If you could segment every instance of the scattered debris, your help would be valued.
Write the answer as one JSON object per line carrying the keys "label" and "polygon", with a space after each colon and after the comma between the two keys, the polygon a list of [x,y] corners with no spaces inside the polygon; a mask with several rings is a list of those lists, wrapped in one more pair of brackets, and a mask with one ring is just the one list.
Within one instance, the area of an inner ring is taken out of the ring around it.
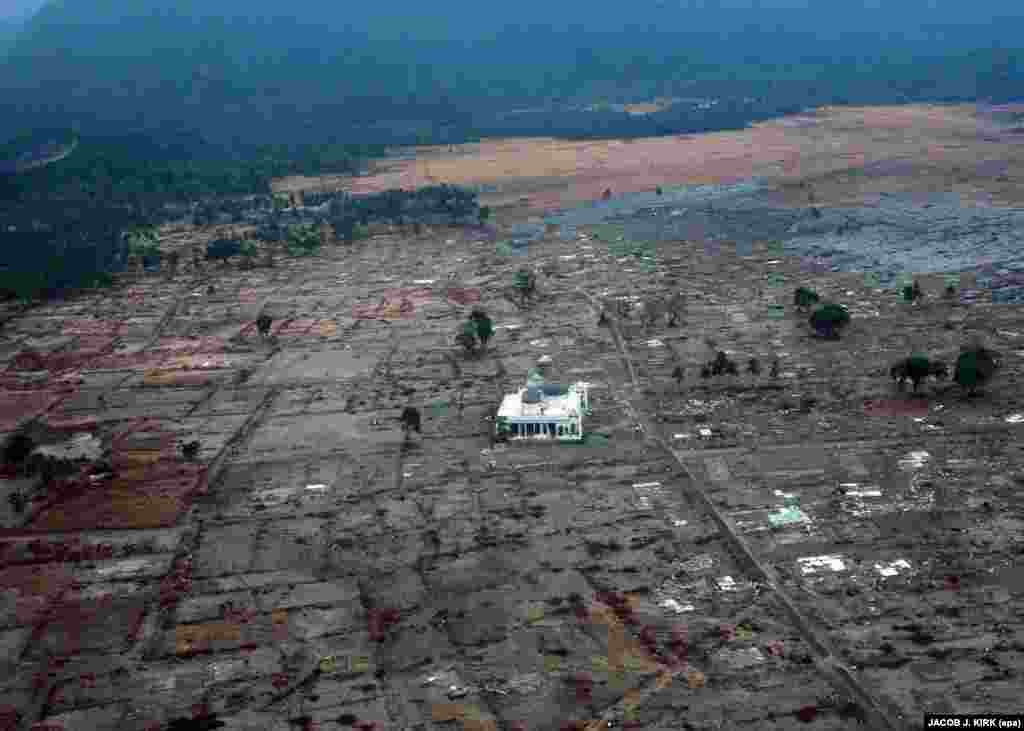
{"label": "scattered debris", "polygon": [[775,513],[769,514],[768,519],[772,527],[777,528],[798,523],[802,523],[809,522],[809,517],[797,507],[786,507]]}
{"label": "scattered debris", "polygon": [[677,614],[680,614],[694,611],[695,609],[694,605],[690,604],[683,605],[674,599],[669,598],[661,601],[658,605],[669,610]]}
{"label": "scattered debris", "polygon": [[68,441],[36,447],[32,454],[47,459],[62,461],[94,461],[99,459],[103,450],[101,439],[87,432],[82,432],[75,435]]}
{"label": "scattered debris", "polygon": [[708,570],[714,567],[715,563],[715,558],[709,554],[700,554],[686,561],[676,565],[677,570],[675,574],[677,577],[681,572],[690,573],[694,573]]}
{"label": "scattered debris", "polygon": [[507,682],[506,687],[513,692],[523,695],[532,695],[539,691],[543,684],[543,680],[539,673],[527,673],[529,674],[517,675]]}
{"label": "scattered debris", "polygon": [[753,667],[764,662],[764,656],[758,648],[754,647],[733,649],[724,648],[716,653],[715,658],[720,662],[724,664],[731,669],[743,669]]}
{"label": "scattered debris", "polygon": [[720,591],[727,592],[738,591],[739,586],[735,580],[730,576],[724,576],[718,579],[716,583]]}
{"label": "scattered debris", "polygon": [[911,569],[910,563],[903,559],[900,559],[892,562],[874,564],[875,569],[884,577],[896,576],[903,571]]}
{"label": "scattered debris", "polygon": [[799,558],[797,560],[803,574],[815,574],[825,570],[829,570],[835,572],[844,571],[846,566],[841,555],[827,555]]}
{"label": "scattered debris", "polygon": [[898,465],[900,469],[905,471],[921,469],[931,458],[928,452],[924,451],[913,451],[903,458],[899,460]]}

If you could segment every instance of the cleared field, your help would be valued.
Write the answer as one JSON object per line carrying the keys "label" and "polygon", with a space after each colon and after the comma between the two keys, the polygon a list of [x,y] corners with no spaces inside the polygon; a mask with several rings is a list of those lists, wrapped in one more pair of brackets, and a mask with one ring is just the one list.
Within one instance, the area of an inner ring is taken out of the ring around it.
{"label": "cleared field", "polygon": [[[1,718],[21,727],[141,731],[212,727],[214,715],[231,731],[333,731],[631,729],[917,729],[925,712],[1019,712],[1022,535],[1024,326],[1019,309],[983,297],[906,303],[858,276],[814,269],[763,241],[620,241],[617,225],[563,235],[545,229],[518,254],[472,228],[381,234],[353,246],[328,246],[310,259],[279,258],[276,269],[204,268],[48,304],[11,319],[0,338],[2,429],[37,418],[69,449],[103,445],[111,473],[80,475],[49,493],[6,475],[0,486],[37,497],[23,513],[4,506],[0,545]],[[593,410],[583,444],[490,443],[499,396],[518,387],[543,355],[550,357],[551,380],[590,382]],[[967,400],[949,382],[925,383],[917,397],[895,391],[887,366],[914,350],[948,358],[977,337],[1003,354],[1004,366],[980,398]],[[853,322],[838,341],[813,338],[791,295],[797,281],[850,306]],[[681,292],[686,302],[676,325],[616,313],[599,323],[598,304]],[[454,346],[454,333],[477,303],[490,314],[497,332],[484,351],[468,358]],[[524,307],[507,290],[519,266],[541,268],[536,304]],[[531,185],[581,179],[563,155],[514,184]],[[700,369],[720,349],[741,365],[736,376],[700,377]],[[404,441],[396,419],[407,404],[423,412],[422,432]],[[924,111],[871,112],[893,129],[911,130]],[[477,162],[462,148],[464,168],[516,173],[499,153]],[[168,248],[201,244],[212,231],[164,231]],[[494,238],[512,239],[520,209],[497,211]],[[617,145],[591,146],[591,170],[605,148],[611,169],[630,163]],[[731,170],[757,154],[731,140],[733,158],[707,162]],[[269,339],[255,335],[252,320],[264,306],[276,316]],[[199,441],[191,459],[181,447]]]}
{"label": "cleared field", "polygon": [[784,205],[806,205],[808,192],[795,184],[811,182],[819,205],[847,205],[882,192],[945,190],[994,205],[1017,205],[1024,202],[1024,179],[1017,173],[1024,158],[1024,135],[1004,118],[1007,111],[980,109],[972,105],[832,108],[815,113],[759,123],[743,131],[632,140],[572,142],[547,138],[490,140],[477,144],[420,148],[415,157],[381,162],[377,174],[349,181],[337,177],[320,181],[290,177],[278,183],[280,191],[326,184],[359,193],[420,186],[438,182],[498,187],[500,192],[483,194],[480,200],[493,206],[519,203],[520,198],[528,195],[530,210],[545,211],[595,199],[608,187],[616,193],[648,191],[660,185],[728,183],[756,176],[780,188],[774,201]]}

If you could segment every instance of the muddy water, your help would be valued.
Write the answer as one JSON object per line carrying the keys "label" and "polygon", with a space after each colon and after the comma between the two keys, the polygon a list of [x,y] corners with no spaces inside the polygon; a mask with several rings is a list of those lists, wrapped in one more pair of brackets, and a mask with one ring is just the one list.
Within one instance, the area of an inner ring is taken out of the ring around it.
{"label": "muddy water", "polygon": [[815,217],[809,209],[797,209],[768,204],[768,188],[758,179],[739,184],[687,186],[665,191],[661,197],[651,192],[620,195],[611,200],[554,212],[544,222],[559,225],[564,238],[573,236],[576,226],[615,223],[626,240],[670,241],[698,239],[735,242],[741,253],[756,241],[781,240],[787,255],[814,259],[825,271],[876,273],[882,286],[894,286],[900,273],[975,271],[979,288],[992,291],[993,302],[1024,303],[1024,209],[964,205],[957,194],[881,194],[856,207],[819,208],[821,216]]}

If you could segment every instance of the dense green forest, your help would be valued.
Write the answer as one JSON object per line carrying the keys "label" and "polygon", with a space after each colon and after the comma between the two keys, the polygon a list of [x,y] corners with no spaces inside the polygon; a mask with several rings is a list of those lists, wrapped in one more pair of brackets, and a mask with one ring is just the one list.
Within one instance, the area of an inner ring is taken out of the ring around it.
{"label": "dense green forest", "polygon": [[[821,105],[1015,100],[1024,88],[1024,18],[1011,0],[990,0],[984,6],[909,0],[883,7],[875,0],[680,0],[670,3],[641,0],[626,7],[606,0],[525,1],[486,8],[460,0],[425,5],[411,0],[287,9],[269,0],[222,0],[215,5],[194,0],[51,0],[0,48],[0,141],[12,140],[0,153],[1,268],[8,281],[26,281],[25,272],[63,286],[118,267],[125,259],[119,230],[179,214],[165,208],[220,197],[267,193],[270,179],[284,174],[356,173],[390,146],[465,142],[498,135],[550,135],[574,138],[625,138],[727,129]],[[652,115],[633,115],[591,105],[637,103],[660,97],[677,101]],[[78,141],[65,158],[55,161],[46,137]],[[23,170],[25,159],[41,166]],[[18,138],[30,130],[35,142]]]}
{"label": "dense green forest", "polygon": [[[225,156],[225,152],[194,136],[161,139],[139,134],[81,139],[72,153],[58,162],[14,175],[0,175],[0,294],[10,297],[52,296],[63,290],[110,282],[108,274],[124,267],[127,251],[122,233],[136,226],[150,226],[180,216],[184,206],[213,198],[270,192],[269,180],[288,174],[359,173],[369,158],[383,154],[384,146],[328,144],[267,145]],[[0,154],[10,156],[40,140],[67,138],[68,130],[40,130],[29,137],[6,144]]]}
{"label": "dense green forest", "polygon": [[[659,3],[637,2],[625,9],[606,0],[568,0],[555,4],[533,0],[481,10],[465,0],[448,0],[428,6],[408,0],[287,10],[268,0],[223,0],[214,7],[194,0],[64,0],[48,3],[26,26],[1,63],[0,138],[37,125],[77,127],[82,134],[121,133],[128,129],[163,137],[178,129],[200,130],[206,139],[226,148],[286,142],[320,143],[332,137],[349,144],[456,142],[489,135],[554,133],[570,135],[633,136],[732,127],[786,110],[826,103],[876,103],[1014,98],[1021,93],[1024,19],[1013,3],[991,0],[982,8],[908,0],[884,9],[867,0],[800,2],[781,0]],[[729,99],[733,106],[703,113],[692,101],[648,118],[580,110],[595,101],[638,102],[657,97]],[[546,110],[529,115],[510,113],[525,108]]]}

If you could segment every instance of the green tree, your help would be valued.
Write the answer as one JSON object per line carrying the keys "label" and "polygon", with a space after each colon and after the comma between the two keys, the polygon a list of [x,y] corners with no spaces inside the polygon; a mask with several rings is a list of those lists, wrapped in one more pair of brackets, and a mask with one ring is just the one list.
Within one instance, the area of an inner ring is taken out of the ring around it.
{"label": "green tree", "polygon": [[258,248],[256,242],[250,240],[246,240],[241,243],[240,254],[245,268],[251,268],[255,259],[258,255]]}
{"label": "green tree", "polygon": [[916,279],[912,285],[903,287],[902,293],[905,301],[910,302],[915,302],[919,300],[923,297],[923,292],[918,281]]}
{"label": "green tree", "polygon": [[155,229],[151,227],[135,227],[122,234],[127,241],[129,254],[141,258],[145,267],[158,266],[162,258],[162,253],[159,248],[157,235]]}
{"label": "green tree", "polygon": [[969,396],[975,395],[979,389],[989,381],[1000,365],[994,352],[982,347],[973,347],[961,351],[956,362],[954,380],[958,385],[967,390]]}
{"label": "green tree", "polygon": [[490,217],[492,212],[490,206],[482,206],[479,211],[479,220],[481,224],[485,223]]}
{"label": "green tree", "polygon": [[319,234],[313,225],[291,225],[288,230],[287,246],[290,254],[301,256],[308,256],[312,255],[320,248],[321,242]]}
{"label": "green tree", "polygon": [[353,242],[369,238],[370,233],[367,225],[357,223],[353,225],[351,234]]}

